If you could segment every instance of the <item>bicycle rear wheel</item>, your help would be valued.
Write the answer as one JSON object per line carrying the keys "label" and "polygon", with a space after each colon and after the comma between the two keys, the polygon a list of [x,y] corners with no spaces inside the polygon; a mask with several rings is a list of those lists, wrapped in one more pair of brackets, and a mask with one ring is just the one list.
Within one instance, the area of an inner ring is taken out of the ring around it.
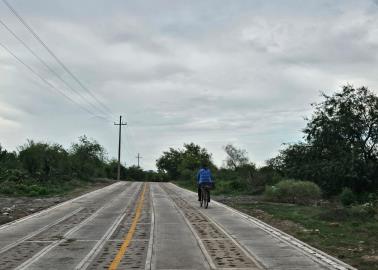
{"label": "bicycle rear wheel", "polygon": [[209,190],[205,189],[204,192],[204,208],[206,209],[208,208]]}
{"label": "bicycle rear wheel", "polygon": [[206,192],[205,188],[202,188],[201,191],[201,207],[205,207],[206,203]]}

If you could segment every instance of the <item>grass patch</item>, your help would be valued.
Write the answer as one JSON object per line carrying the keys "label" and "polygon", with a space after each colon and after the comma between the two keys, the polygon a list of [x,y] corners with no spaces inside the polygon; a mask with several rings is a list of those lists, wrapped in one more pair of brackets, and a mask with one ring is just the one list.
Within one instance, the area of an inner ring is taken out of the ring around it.
{"label": "grass patch", "polygon": [[368,217],[354,216],[352,208],[340,208],[336,206],[329,206],[325,207],[315,206],[301,206],[289,204],[283,204],[263,202],[247,203],[226,203],[233,207],[258,218],[273,226],[278,228],[315,247],[361,270],[374,270],[378,269],[378,261],[376,261],[378,254],[378,221],[377,217]]}

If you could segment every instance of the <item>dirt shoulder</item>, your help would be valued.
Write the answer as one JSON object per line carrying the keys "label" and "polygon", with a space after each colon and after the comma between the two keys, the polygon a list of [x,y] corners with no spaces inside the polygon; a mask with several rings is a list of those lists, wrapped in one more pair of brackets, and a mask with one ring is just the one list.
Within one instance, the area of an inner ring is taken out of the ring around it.
{"label": "dirt shoulder", "polygon": [[[275,217],[267,212],[263,210],[258,207],[259,203],[262,197],[260,196],[251,196],[247,195],[235,196],[226,196],[221,195],[217,196],[213,196],[216,201],[220,202],[235,208],[267,223],[274,227],[279,229],[285,232],[294,233],[292,232],[304,231],[307,229],[300,224],[299,224],[287,219],[280,219]],[[255,205],[255,207],[242,207],[246,205]],[[272,205],[280,205],[282,204],[276,203],[269,203]],[[283,204],[287,206],[290,206],[290,204]]]}
{"label": "dirt shoulder", "polygon": [[0,195],[0,225],[4,224],[29,215],[40,211],[76,197],[81,195],[95,190],[100,189],[111,184],[115,183],[116,181],[108,179],[101,179],[101,180],[90,182],[88,182],[88,185],[76,188],[67,194],[55,196],[45,197],[14,197],[4,196]]}

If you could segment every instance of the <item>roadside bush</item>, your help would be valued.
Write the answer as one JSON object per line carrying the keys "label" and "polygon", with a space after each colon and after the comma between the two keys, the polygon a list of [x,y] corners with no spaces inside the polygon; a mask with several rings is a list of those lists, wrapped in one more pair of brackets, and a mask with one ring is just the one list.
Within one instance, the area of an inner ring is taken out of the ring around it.
{"label": "roadside bush", "polygon": [[47,188],[42,186],[36,185],[34,184],[29,187],[28,192],[30,196],[44,196],[48,194],[48,192]]}
{"label": "roadside bush", "polygon": [[356,203],[361,204],[370,203],[377,204],[378,202],[378,192],[363,192],[361,193],[355,194],[355,199]]}
{"label": "roadside bush", "polygon": [[23,179],[27,178],[27,174],[21,170],[17,169],[3,169],[1,170],[0,171],[0,182],[3,181],[8,181],[19,182]]}
{"label": "roadside bush", "polygon": [[324,210],[320,212],[317,216],[320,220],[331,222],[338,222],[345,221],[350,219],[350,213],[347,208],[343,207],[327,207],[329,208],[324,208]]}
{"label": "roadside bush", "polygon": [[3,169],[16,169],[21,167],[16,152],[9,152],[2,147],[0,143],[0,171],[3,167]]}
{"label": "roadside bush", "polygon": [[32,176],[37,179],[46,181],[50,177],[53,175],[62,175],[69,171],[68,154],[66,150],[60,145],[56,144],[52,144],[40,142],[35,142],[29,139],[27,143],[20,147],[19,158],[23,168]]}
{"label": "roadside bush", "polygon": [[215,195],[225,194],[229,194],[231,189],[230,188],[230,183],[226,181],[216,181],[215,184],[216,185],[215,189],[212,190],[212,193]]}
{"label": "roadside bush", "polygon": [[374,193],[369,193],[367,197],[367,200],[366,201],[373,204],[374,205],[378,206],[378,192]]}
{"label": "roadside bush", "polygon": [[371,219],[378,216],[378,209],[374,205],[370,203],[359,205],[354,205],[349,207],[345,207],[329,208],[325,209],[319,213],[318,218],[325,221],[331,222],[354,221],[361,221]]}
{"label": "roadside bush", "polygon": [[339,196],[341,203],[345,206],[349,206],[355,202],[356,202],[356,197],[352,190],[351,189],[346,187],[347,188],[344,188]]}
{"label": "roadside bush", "polygon": [[235,191],[242,191],[248,189],[248,186],[246,182],[245,181],[235,180],[237,181],[233,181],[229,182],[229,186],[230,190]]}
{"label": "roadside bush", "polygon": [[1,183],[0,188],[0,193],[8,195],[13,195],[15,193],[15,189],[16,183],[11,181],[5,181]]}
{"label": "roadside bush", "polygon": [[372,203],[365,203],[367,204],[359,205],[355,205],[350,207],[347,211],[348,211],[351,218],[362,220],[371,218],[375,216],[378,212],[376,208]]}
{"label": "roadside bush", "polygon": [[190,181],[194,179],[196,180],[197,174],[197,172],[193,170],[187,169],[183,169],[180,174],[179,179],[181,181]]}
{"label": "roadside bush", "polygon": [[321,191],[319,187],[315,183],[307,181],[283,180],[278,183],[274,186],[267,187],[264,194],[266,199],[272,201],[288,203],[292,203],[306,205],[310,204],[315,202],[321,198]]}
{"label": "roadside bush", "polygon": [[167,175],[161,172],[147,171],[147,177],[148,181],[155,182],[164,182],[168,181],[167,176]]}
{"label": "roadside bush", "polygon": [[254,175],[253,180],[253,185],[258,187],[262,187],[264,189],[265,186],[270,185],[274,185],[280,181],[283,180],[281,175],[278,174],[272,167],[268,166],[264,166],[264,167],[259,168]]}

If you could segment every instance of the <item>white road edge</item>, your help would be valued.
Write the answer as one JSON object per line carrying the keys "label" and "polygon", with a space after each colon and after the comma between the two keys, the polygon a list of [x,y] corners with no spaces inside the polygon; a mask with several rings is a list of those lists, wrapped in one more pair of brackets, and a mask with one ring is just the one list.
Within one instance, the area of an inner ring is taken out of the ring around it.
{"label": "white road edge", "polygon": [[155,216],[153,198],[151,189],[151,185],[150,187],[150,191],[149,191],[151,206],[151,212],[150,231],[150,235],[147,253],[145,266],[145,270],[151,270],[152,268],[152,260],[154,244],[155,223]]}

